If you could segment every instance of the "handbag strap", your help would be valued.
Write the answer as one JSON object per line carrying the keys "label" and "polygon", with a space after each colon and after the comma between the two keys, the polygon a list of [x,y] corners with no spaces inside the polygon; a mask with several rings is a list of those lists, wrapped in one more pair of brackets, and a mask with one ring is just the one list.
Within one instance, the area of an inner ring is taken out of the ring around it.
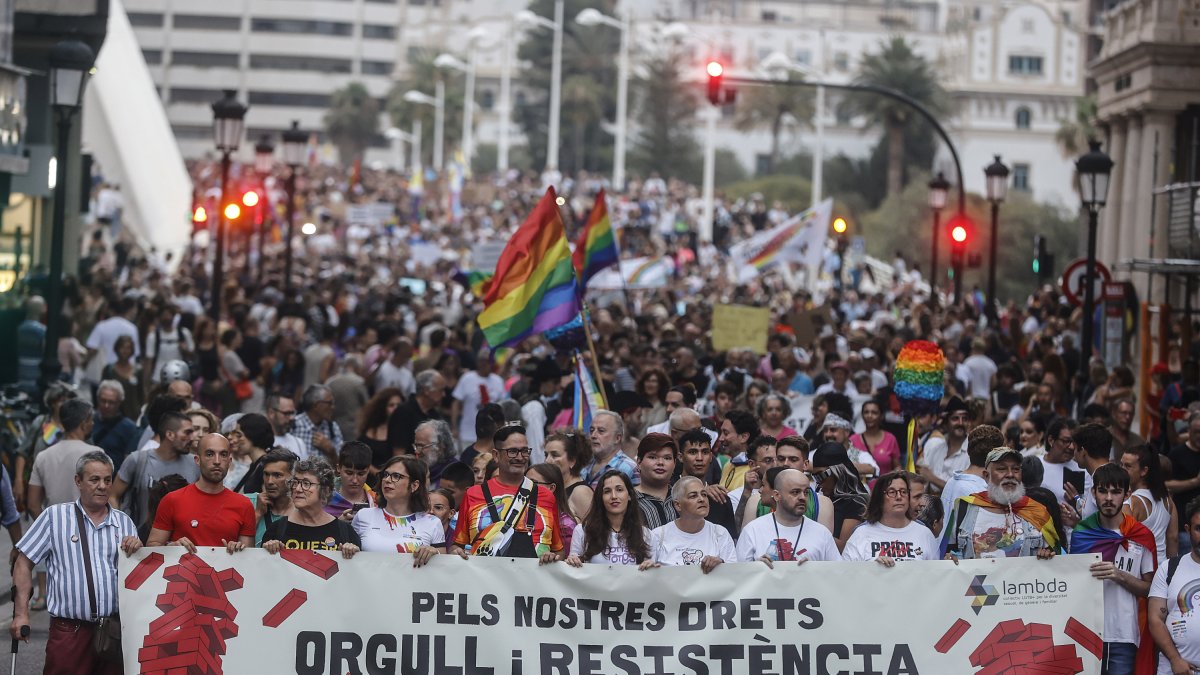
{"label": "handbag strap", "polygon": [[76,504],[71,505],[77,518],[80,542],[82,549],[91,616],[93,620],[98,619],[98,611],[90,552],[88,527],[87,529],[83,510]]}

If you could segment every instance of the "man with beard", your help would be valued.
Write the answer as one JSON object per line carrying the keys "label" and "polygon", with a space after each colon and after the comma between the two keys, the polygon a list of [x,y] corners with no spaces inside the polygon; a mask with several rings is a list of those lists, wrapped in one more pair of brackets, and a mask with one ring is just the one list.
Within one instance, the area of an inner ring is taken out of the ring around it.
{"label": "man with beard", "polygon": [[424,460],[429,470],[428,484],[433,490],[438,487],[443,472],[447,466],[455,461],[454,450],[454,441],[450,425],[443,420],[425,420],[417,426],[414,436],[413,449],[418,457]]}
{"label": "man with beard", "polygon": [[511,424],[498,429],[493,438],[498,469],[494,478],[468,489],[460,506],[451,552],[466,558],[468,552],[473,555],[538,558],[544,563],[555,562],[564,556],[558,514],[558,507],[553,490],[543,489],[526,476],[532,450],[524,426]]}
{"label": "man with beard", "polygon": [[686,476],[679,479],[672,488],[672,500],[679,514],[677,519],[653,530],[651,540],[651,550],[654,561],[660,565],[677,566],[699,565],[705,575],[724,562],[736,562],[736,557],[733,539],[724,528],[706,521],[710,510],[709,499],[705,491],[703,481],[692,476]]}
{"label": "man with beard", "polygon": [[1200,499],[1193,499],[1186,507],[1186,533],[1189,537],[1190,549],[1186,554],[1160,565],[1153,578],[1148,597],[1148,628],[1160,652],[1157,671],[1158,675],[1189,675],[1200,669],[1200,612],[1193,611],[1194,590],[1200,582]]}
{"label": "man with beard", "polygon": [[969,465],[967,435],[969,412],[968,406],[961,398],[952,397],[946,405],[945,413],[947,430],[945,437],[933,436],[925,443],[918,468],[920,473],[941,491],[956,471],[964,471]]}
{"label": "man with beard", "polygon": [[828,529],[804,516],[811,493],[808,476],[800,471],[775,467],[767,473],[775,503],[775,511],[768,517],[758,518],[745,527],[735,547],[740,562],[760,561],[772,568],[775,561],[797,561],[802,563],[808,560],[837,561],[842,559],[833,536]]}
{"label": "man with beard", "polygon": [[228,440],[218,433],[211,433],[201,439],[194,459],[200,470],[200,478],[193,484],[170,493],[160,502],[147,544],[151,546],[178,545],[195,554],[197,546],[224,546],[231,553],[253,545],[256,522],[254,508],[249,499],[226,488],[223,483],[232,461],[232,453]]}
{"label": "man with beard", "polygon": [[[1138,615],[1138,600],[1148,595],[1157,561],[1154,533],[1132,516],[1123,512],[1124,501],[1129,495],[1130,482],[1128,473],[1118,465],[1110,463],[1098,468],[1094,474],[1092,492],[1099,511],[1080,522],[1074,529],[1070,549],[1071,554],[1100,553],[1101,561],[1090,565],[1091,576],[1104,581],[1104,640],[1102,670],[1103,675],[1133,675],[1141,636]],[[1151,668],[1148,659],[1144,668],[1137,668],[1135,672],[1149,672]]]}
{"label": "man with beard", "polygon": [[957,498],[987,489],[987,484],[983,478],[984,464],[991,451],[1005,445],[1005,439],[1000,429],[991,425],[980,425],[968,433],[968,455],[971,465],[962,471],[955,472],[947,482],[941,494],[943,512],[949,512]]}
{"label": "man with beard", "polygon": [[587,467],[582,470],[581,477],[595,490],[600,477],[609,470],[620,471],[629,477],[635,487],[640,481],[637,464],[621,450],[625,433],[624,423],[620,414],[607,410],[601,410],[594,413],[589,433],[593,448],[594,457]]}
{"label": "man with beard", "polygon": [[1021,477],[1021,454],[1017,451],[1004,446],[993,450],[988,454],[983,473],[988,490],[958,498],[948,514],[942,544],[945,557],[952,559],[998,558],[1036,555],[1038,559],[1051,559],[1061,546],[1047,510],[1038,502],[1026,496]]}

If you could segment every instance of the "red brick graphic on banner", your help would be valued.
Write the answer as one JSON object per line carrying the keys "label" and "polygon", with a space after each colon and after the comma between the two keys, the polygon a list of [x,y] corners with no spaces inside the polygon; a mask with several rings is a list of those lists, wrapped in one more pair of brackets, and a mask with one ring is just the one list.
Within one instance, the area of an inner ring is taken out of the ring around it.
{"label": "red brick graphic on banner", "polygon": [[[218,572],[194,554],[187,553],[180,558],[179,564],[168,567],[162,575],[168,582],[165,592],[156,597],[156,606],[165,614],[152,622],[138,655],[142,675],[166,675],[186,672],[190,675],[219,675],[223,673],[221,657],[226,653],[226,640],[237,636],[236,609],[228,600],[226,593],[243,587],[244,579],[232,568]],[[140,586],[163,562],[163,556],[155,552],[141,562],[127,581],[127,586],[137,574],[136,585]]]}

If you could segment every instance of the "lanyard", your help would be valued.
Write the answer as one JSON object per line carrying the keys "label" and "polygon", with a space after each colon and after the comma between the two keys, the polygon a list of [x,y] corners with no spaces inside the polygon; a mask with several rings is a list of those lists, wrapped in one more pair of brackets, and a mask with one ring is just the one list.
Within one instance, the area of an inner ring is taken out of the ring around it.
{"label": "lanyard", "polygon": [[[799,539],[801,538],[805,523],[807,518],[802,517],[798,533],[792,545],[792,555],[791,560],[795,560],[795,554],[797,550]],[[775,513],[772,513],[772,519],[775,531],[777,541],[782,539],[779,530]]]}

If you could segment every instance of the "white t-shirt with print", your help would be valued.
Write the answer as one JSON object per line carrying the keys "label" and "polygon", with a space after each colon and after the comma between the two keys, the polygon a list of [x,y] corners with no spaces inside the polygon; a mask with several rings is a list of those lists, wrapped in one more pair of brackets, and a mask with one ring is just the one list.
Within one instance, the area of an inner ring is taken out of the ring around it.
{"label": "white t-shirt with print", "polygon": [[864,523],[855,529],[848,540],[842,554],[845,561],[862,561],[873,560],[881,556],[886,556],[898,561],[905,560],[939,560],[939,543],[928,527],[921,523],[914,521],[902,528],[887,527],[881,523]]}
{"label": "white t-shirt with print", "polygon": [[460,441],[465,445],[477,441],[475,429],[476,417],[479,409],[484,402],[483,391],[487,391],[487,402],[494,403],[505,397],[504,380],[494,372],[485,378],[473,370],[463,373],[452,393],[453,398],[461,403],[462,407],[458,432]]}
{"label": "white t-shirt with print", "polygon": [[704,520],[702,529],[694,534],[681,531],[674,521],[653,530],[652,553],[654,560],[661,565],[676,566],[699,565],[705,556],[715,556],[726,562],[737,562],[734,541],[725,528]]}
{"label": "white t-shirt with print", "polygon": [[424,546],[441,547],[445,542],[445,532],[440,519],[426,512],[411,514],[407,516],[394,516],[385,512],[384,508],[365,508],[358,511],[353,518],[352,525],[362,542],[362,550],[368,552],[389,552],[412,553]]}
{"label": "white t-shirt with print", "polygon": [[[1136,597],[1113,580],[1105,580],[1104,585],[1104,641],[1140,644],[1140,633],[1138,625],[1138,605]],[[1118,569],[1141,579],[1144,574],[1154,571],[1153,553],[1141,545],[1130,541],[1128,550],[1123,546],[1117,546],[1114,562]]]}
{"label": "white t-shirt with print", "polygon": [[[1148,597],[1165,599],[1167,614],[1165,623],[1169,633],[1181,657],[1190,663],[1200,663],[1200,614],[1197,610],[1200,605],[1200,564],[1196,563],[1191,554],[1185,554],[1181,559],[1169,585],[1165,582],[1169,564],[1164,560],[1155,573]],[[1173,675],[1169,660],[1160,653],[1157,671],[1159,675]]]}
{"label": "white t-shirt with print", "polygon": [[[637,559],[629,550],[625,542],[619,534],[610,530],[607,545],[603,552],[594,556],[585,562],[601,564],[628,565],[639,565]],[[587,544],[583,524],[575,525],[571,540],[570,555],[582,556]],[[643,536],[648,545],[652,543],[652,531],[643,527]]]}
{"label": "white t-shirt with print", "polygon": [[825,526],[805,517],[798,526],[787,527],[779,525],[773,514],[753,520],[743,528],[736,545],[737,560],[744,562],[755,561],[766,554],[772,560],[798,560],[802,558],[817,561],[838,561],[842,559],[833,536]]}

